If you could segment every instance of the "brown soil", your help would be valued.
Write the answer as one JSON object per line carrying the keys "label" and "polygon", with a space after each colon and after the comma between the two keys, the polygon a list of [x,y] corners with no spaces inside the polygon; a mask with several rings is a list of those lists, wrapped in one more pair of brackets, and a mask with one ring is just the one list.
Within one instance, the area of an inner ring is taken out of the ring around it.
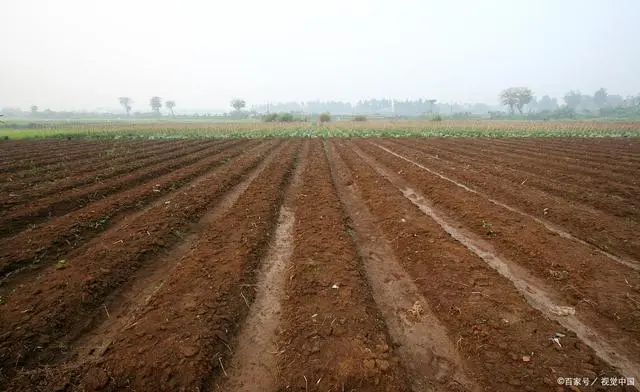
{"label": "brown soil", "polygon": [[[532,154],[526,152],[525,148],[514,146],[506,148],[496,148],[490,145],[478,144],[477,149],[461,149],[459,145],[455,145],[449,140],[440,140],[429,145],[438,151],[454,153],[472,161],[482,160],[496,164],[500,167],[510,167],[524,172],[546,176],[548,180],[554,181],[559,180],[574,182],[573,185],[588,187],[593,185],[598,186],[602,180],[611,182],[611,185],[619,185],[619,188],[612,188],[624,195],[624,187],[633,187],[633,179],[630,175],[634,173],[635,168],[627,166],[630,161],[622,161],[613,165],[611,157],[601,163],[593,158],[591,160],[577,159],[569,153],[561,152],[557,155],[543,148],[540,153]],[[611,180],[619,181],[619,184]]]}
{"label": "brown soil", "polygon": [[[95,349],[108,345],[88,371],[103,372],[111,379],[108,389],[132,388],[139,390],[172,391],[180,389],[189,390],[203,390],[214,376],[223,374],[222,368],[229,358],[227,346],[233,340],[237,327],[247,314],[247,302],[255,296],[250,288],[255,282],[254,270],[259,263],[272,232],[282,196],[282,189],[286,186],[298,143],[290,143],[279,150],[278,159],[269,159],[248,185],[242,189],[226,211],[212,211],[217,216],[205,216],[198,226],[199,234],[190,245],[185,255],[169,255],[167,261],[180,259],[174,270],[160,282],[152,282],[156,286],[161,285],[129,319],[130,323],[114,333],[109,340]],[[149,346],[141,351],[138,343],[141,339],[150,342]],[[90,385],[94,380],[85,377],[82,383]],[[79,363],[84,363],[86,359],[78,358]]]}
{"label": "brown soil", "polygon": [[200,179],[188,188],[173,193],[165,200],[160,200],[104,232],[101,236],[70,252],[65,258],[65,268],[60,268],[59,263],[44,271],[38,278],[23,283],[6,294],[7,299],[0,322],[0,336],[6,337],[1,344],[0,360],[3,366],[13,362],[13,368],[22,364],[29,366],[49,360],[65,350],[63,336],[70,340],[90,326],[93,320],[87,316],[106,313],[100,308],[105,297],[131,278],[131,273],[153,259],[158,252],[179,242],[189,224],[205,213],[209,205],[225,192],[227,188],[239,182],[247,169],[257,165],[262,158],[262,154],[257,151],[239,156],[221,168]]}
{"label": "brown soil", "polygon": [[0,252],[0,273],[2,285],[6,285],[6,281],[14,278],[7,275],[18,269],[27,266],[33,269],[38,269],[49,262],[56,261],[71,249],[76,248],[126,217],[126,213],[133,209],[142,209],[150,203],[182,187],[210,170],[223,164],[253,145],[250,141],[223,150],[180,171],[174,171],[140,184],[126,191],[111,195],[65,215],[51,219],[42,224],[24,231],[10,238],[0,240],[1,249],[5,250]]}
{"label": "brown soil", "polygon": [[[546,390],[554,386],[557,374],[615,374],[615,369],[598,360],[593,351],[579,341],[576,335],[558,324],[541,317],[509,282],[453,238],[436,223],[423,214],[396,188],[352,151],[340,149],[355,172],[356,183],[365,185],[363,195],[377,217],[376,222],[386,235],[403,266],[407,269],[438,317],[448,328],[450,338],[461,352],[473,374],[481,380],[484,390],[508,391],[528,386],[535,390]],[[568,336],[561,340],[569,339],[562,349],[549,340],[557,332]],[[522,358],[527,356],[540,363],[548,364],[549,368],[523,362]]]}
{"label": "brown soil", "polygon": [[[472,193],[421,169],[368,143],[359,144],[377,160],[409,180],[413,188],[419,190],[443,210],[472,233],[487,240],[499,254],[527,270],[550,287],[549,292],[560,302],[575,307],[579,315],[602,334],[612,340],[618,352],[633,358],[640,358],[640,332],[637,328],[640,323],[640,309],[636,303],[640,289],[640,273],[593,251],[587,247],[551,232],[537,222],[492,203],[481,195]],[[601,271],[607,271],[607,279],[600,279]]]}
{"label": "brown soil", "polygon": [[[577,169],[586,167],[586,163],[582,162],[574,166],[568,164],[568,156],[556,160],[548,154],[527,159],[521,149],[511,148],[508,152],[486,148],[480,144],[478,151],[464,148],[445,140],[428,143],[413,143],[407,146],[418,146],[422,149],[426,148],[431,153],[446,161],[452,160],[468,169],[474,169],[500,176],[506,176],[516,185],[533,186],[556,195],[592,205],[598,208],[618,207],[612,212],[620,216],[638,211],[638,201],[633,197],[640,189],[635,183],[635,170],[629,170],[616,175],[614,171],[622,165],[609,166],[599,163],[597,169],[584,173],[579,173]],[[566,185],[572,185],[567,190]]]}
{"label": "brown soil", "polygon": [[141,147],[136,145],[111,146],[86,160],[74,161],[65,161],[56,167],[36,168],[17,173],[11,173],[11,177],[7,177],[0,189],[0,209],[4,210],[16,205],[24,205],[36,198],[41,198],[50,194],[59,192],[76,187],[86,186],[95,182],[101,182],[110,178],[166,159],[166,155],[179,150],[186,150],[191,143],[179,143],[165,142],[164,144]]}
{"label": "brown soil", "polygon": [[331,180],[330,170],[321,141],[316,140],[312,144],[308,163],[303,176],[303,183],[295,204],[294,246],[291,265],[287,277],[286,296],[282,305],[283,313],[277,353],[279,363],[278,390],[311,391],[349,390],[370,391],[397,391],[408,390],[408,384],[400,360],[391,343],[370,291],[360,258],[350,233],[350,228]]}
{"label": "brown soil", "polygon": [[[5,235],[0,241],[0,390],[15,391],[410,391],[638,391],[632,386],[602,386],[602,378],[640,378],[640,264],[638,179],[633,175],[640,166],[640,141],[635,139],[576,140],[572,139],[268,139],[247,141],[100,142],[81,140],[11,141],[0,143],[0,174],[16,183],[3,182],[2,192],[22,191],[29,202],[9,201],[2,217]],[[581,378],[581,386],[559,385],[558,378]],[[55,209],[55,196],[70,203]],[[103,153],[110,149],[119,152],[117,158]],[[87,199],[88,189],[100,194]]]}
{"label": "brown soil", "polygon": [[272,241],[259,268],[255,289],[255,299],[237,336],[232,359],[227,368],[228,377],[215,379],[214,390],[231,391],[258,392],[266,390],[275,390],[277,386],[277,349],[277,335],[281,319],[282,301],[284,297],[287,272],[291,263],[294,242],[293,229],[295,222],[295,200],[302,184],[302,176],[307,166],[310,142],[307,140],[300,151],[297,164],[293,171],[290,184],[285,191]]}
{"label": "brown soil", "polygon": [[42,141],[33,142],[33,149],[23,156],[14,156],[7,154],[4,164],[0,169],[0,173],[13,172],[28,168],[36,168],[59,163],[61,161],[70,161],[78,159],[82,159],[90,156],[114,145],[114,141],[82,141],[78,142],[72,141],[65,142],[61,141],[55,145]]}
{"label": "brown soil", "polygon": [[50,195],[33,201],[27,206],[16,206],[7,210],[0,219],[0,236],[15,235],[28,226],[39,223],[51,217],[62,215],[106,196],[126,189],[140,182],[145,181],[186,165],[190,165],[216,152],[219,148],[213,143],[209,142],[184,151],[179,151],[165,157],[155,158],[150,166],[123,171],[121,176],[116,178],[85,187],[79,187],[56,194]]}
{"label": "brown soil", "polygon": [[[605,189],[597,194],[591,187],[587,190],[581,186],[579,182],[567,180],[557,184],[543,176],[537,176],[517,170],[511,170],[504,167],[514,162],[508,158],[503,158],[499,165],[490,164],[491,158],[469,162],[463,158],[455,158],[465,156],[464,152],[453,154],[451,159],[445,154],[439,153],[440,149],[436,148],[437,156],[425,154],[423,143],[413,143],[418,149],[404,146],[400,147],[395,143],[379,143],[419,163],[476,189],[480,189],[492,198],[518,207],[532,215],[563,227],[575,235],[605,251],[612,252],[619,256],[640,260],[640,240],[636,234],[640,229],[640,213],[638,193],[628,195],[626,199],[607,192],[607,181],[601,181],[599,187]],[[626,178],[626,184],[631,184],[636,178],[631,176]],[[536,165],[544,165],[543,161]],[[624,200],[634,200],[629,203]]]}

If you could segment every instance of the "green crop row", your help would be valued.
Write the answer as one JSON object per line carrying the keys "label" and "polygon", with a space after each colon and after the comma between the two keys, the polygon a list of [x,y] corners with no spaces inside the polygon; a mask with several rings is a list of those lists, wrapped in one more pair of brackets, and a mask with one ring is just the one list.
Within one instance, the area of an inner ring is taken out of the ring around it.
{"label": "green crop row", "polygon": [[0,139],[51,138],[74,138],[78,137],[101,138],[145,138],[149,139],[200,138],[305,137],[486,137],[640,137],[640,123],[552,122],[465,121],[437,122],[404,121],[406,122],[376,122],[357,124],[347,122],[326,124],[293,123],[289,124],[239,123],[213,123],[207,124],[185,123],[157,124],[72,124],[68,126],[31,129],[0,129]]}

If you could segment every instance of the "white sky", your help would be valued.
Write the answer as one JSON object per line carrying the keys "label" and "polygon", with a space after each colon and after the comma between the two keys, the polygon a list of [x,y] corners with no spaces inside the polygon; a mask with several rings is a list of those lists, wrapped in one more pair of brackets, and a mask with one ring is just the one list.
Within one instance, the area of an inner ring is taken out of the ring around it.
{"label": "white sky", "polygon": [[590,93],[603,86],[611,92],[624,95],[640,93],[640,0],[464,0],[324,1],[284,0],[263,1],[135,0],[0,0],[0,105],[27,108],[33,104],[54,110],[105,107],[118,107],[117,96],[132,96],[135,110],[148,111],[149,96],[156,95],[177,101],[177,108],[227,108],[232,97],[245,98],[250,106],[268,101],[336,100],[355,101],[366,98],[432,98],[444,101],[496,103],[499,90],[516,85],[530,86],[538,97],[547,94],[558,97],[571,88]]}

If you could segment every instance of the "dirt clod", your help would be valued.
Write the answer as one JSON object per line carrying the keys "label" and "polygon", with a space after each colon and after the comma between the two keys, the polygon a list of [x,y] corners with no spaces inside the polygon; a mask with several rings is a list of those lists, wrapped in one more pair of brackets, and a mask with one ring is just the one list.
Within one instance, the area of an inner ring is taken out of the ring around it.
{"label": "dirt clod", "polygon": [[84,380],[85,386],[88,391],[94,391],[99,390],[107,386],[109,382],[109,378],[105,370],[100,368],[91,368],[85,376]]}

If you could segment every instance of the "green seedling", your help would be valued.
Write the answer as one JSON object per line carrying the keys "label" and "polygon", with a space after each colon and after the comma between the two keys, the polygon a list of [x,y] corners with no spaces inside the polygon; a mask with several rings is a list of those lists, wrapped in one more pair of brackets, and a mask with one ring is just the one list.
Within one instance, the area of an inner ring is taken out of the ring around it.
{"label": "green seedling", "polygon": [[486,235],[492,236],[496,234],[497,233],[493,230],[492,225],[491,223],[485,220],[482,220],[482,226],[486,231]]}
{"label": "green seedling", "polygon": [[106,226],[110,217],[108,214],[106,215],[105,215],[99,220],[93,224],[93,227],[96,229],[100,229],[105,226]]}

